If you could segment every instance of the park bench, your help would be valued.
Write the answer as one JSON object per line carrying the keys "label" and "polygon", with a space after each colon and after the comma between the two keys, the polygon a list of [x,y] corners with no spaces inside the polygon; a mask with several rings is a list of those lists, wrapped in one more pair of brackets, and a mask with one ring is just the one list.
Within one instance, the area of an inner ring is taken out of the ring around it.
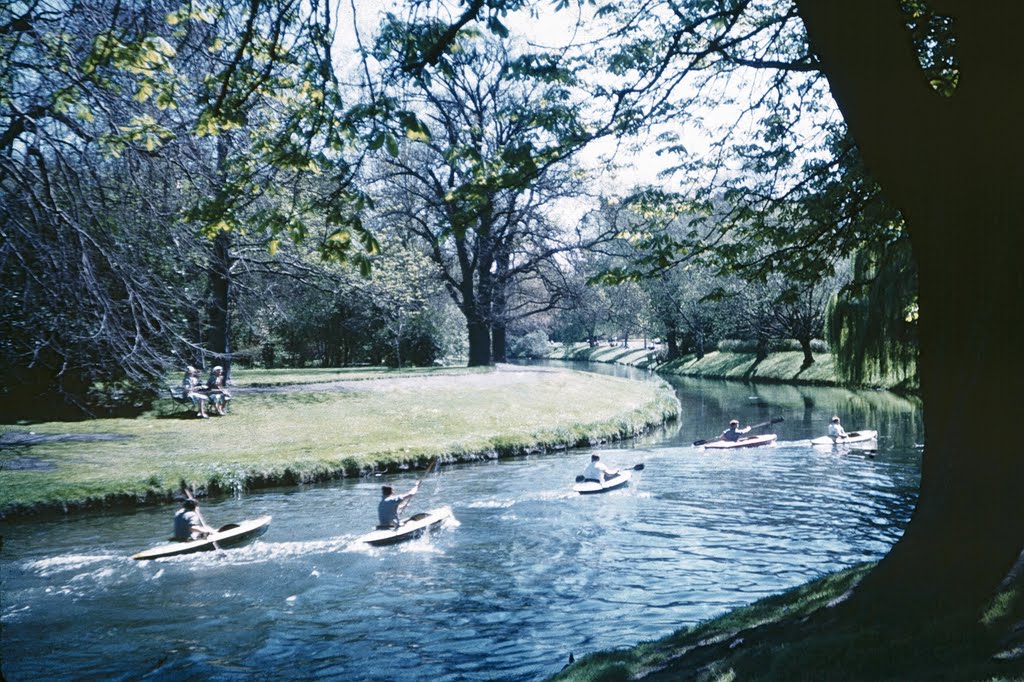
{"label": "park bench", "polygon": [[[167,386],[167,390],[172,400],[179,404],[186,405],[191,409],[195,409],[192,400],[186,394],[183,386],[179,384],[180,385]],[[225,410],[228,404],[233,397],[229,395],[225,395]]]}
{"label": "park bench", "polygon": [[179,385],[175,386],[168,386],[167,389],[172,399],[176,402],[182,404],[192,405],[192,401],[185,393],[183,386]]}

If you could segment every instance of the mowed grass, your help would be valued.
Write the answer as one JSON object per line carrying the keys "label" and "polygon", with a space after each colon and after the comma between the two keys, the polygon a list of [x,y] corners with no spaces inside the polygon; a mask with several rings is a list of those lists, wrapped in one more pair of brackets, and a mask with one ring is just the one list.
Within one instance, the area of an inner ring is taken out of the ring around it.
{"label": "mowed grass", "polygon": [[[178,493],[182,484],[221,491],[317,480],[371,470],[424,467],[436,455],[456,459],[514,454],[539,446],[558,446],[631,435],[678,414],[678,403],[668,386],[562,370],[510,368],[499,371],[456,373],[442,371],[395,378],[391,372],[331,388],[259,393],[236,390],[227,416],[198,419],[186,407],[166,401],[159,412],[135,419],[105,419],[2,427],[6,441],[32,433],[38,444],[0,448],[0,512],[7,514],[49,507],[70,507],[131,499],[165,499]],[[240,371],[235,382],[243,387],[249,379]]]}
{"label": "mowed grass", "polygon": [[[460,376],[493,372],[491,367],[415,367],[396,369],[389,369],[377,367],[351,367],[349,368],[256,369],[248,370],[233,370],[232,385],[236,387],[262,387],[345,381],[372,380],[386,378],[401,378],[429,376]],[[169,383],[177,384],[180,380],[181,376],[175,376],[168,379]]]}

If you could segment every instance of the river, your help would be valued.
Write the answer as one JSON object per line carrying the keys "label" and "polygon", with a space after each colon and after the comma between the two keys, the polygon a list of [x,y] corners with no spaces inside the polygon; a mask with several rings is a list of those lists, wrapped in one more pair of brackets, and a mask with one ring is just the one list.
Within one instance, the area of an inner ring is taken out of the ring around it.
{"label": "river", "polygon": [[[426,479],[409,512],[448,504],[457,520],[430,536],[395,547],[370,548],[353,541],[372,527],[382,480],[404,490],[418,478],[416,473],[255,492],[204,502],[203,513],[212,526],[272,513],[272,527],[257,543],[231,550],[143,563],[127,558],[170,530],[170,508],[78,515],[58,520],[2,522],[0,653],[5,680],[229,680],[270,679],[483,681],[541,679],[561,668],[569,656],[656,638],[828,573],[883,556],[903,532],[917,498],[923,425],[918,406],[886,393],[674,379],[683,408],[680,422],[633,441],[596,448],[604,461],[624,467],[644,463],[627,488],[604,495],[578,496],[570,488],[590,457],[589,449],[443,468]],[[733,416],[747,425],[778,417],[776,446],[722,454],[691,446],[694,440],[716,436]],[[832,413],[840,414],[847,429],[878,429],[877,451],[814,449],[807,439],[822,435]],[[596,369],[647,380],[643,371],[597,365]]]}

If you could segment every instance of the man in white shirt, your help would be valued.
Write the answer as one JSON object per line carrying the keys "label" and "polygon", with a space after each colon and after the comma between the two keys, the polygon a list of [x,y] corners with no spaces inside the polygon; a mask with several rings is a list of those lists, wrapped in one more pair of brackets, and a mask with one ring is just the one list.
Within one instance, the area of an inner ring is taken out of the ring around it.
{"label": "man in white shirt", "polygon": [[841,425],[839,416],[833,416],[828,428],[828,436],[834,439],[849,437],[847,433]]}
{"label": "man in white shirt", "polygon": [[585,480],[589,481],[602,482],[613,477],[619,473],[617,469],[609,469],[604,463],[600,462],[600,457],[596,454],[592,454],[590,462],[583,474]]}

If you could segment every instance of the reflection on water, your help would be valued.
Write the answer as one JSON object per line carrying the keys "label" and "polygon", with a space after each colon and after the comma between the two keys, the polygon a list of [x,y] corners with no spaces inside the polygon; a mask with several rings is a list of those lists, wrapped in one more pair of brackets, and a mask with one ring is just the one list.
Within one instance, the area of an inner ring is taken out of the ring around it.
{"label": "reflection on water", "polygon": [[[127,556],[154,543],[168,531],[172,508],[3,525],[1,650],[5,679],[338,679],[535,680],[560,669],[569,654],[625,645],[660,636],[834,570],[881,557],[901,534],[917,496],[921,418],[916,405],[879,393],[677,380],[684,417],[673,430],[658,431],[640,441],[601,449],[603,460],[625,467],[645,463],[628,488],[604,495],[578,496],[570,490],[590,451],[450,467],[427,479],[409,512],[448,504],[457,520],[429,536],[395,547],[367,548],[354,540],[372,527],[381,478],[266,492],[210,502],[203,513],[214,526],[267,513],[275,518],[267,534],[247,547],[152,562],[133,562]],[[783,415],[776,446],[729,453],[706,452],[691,441],[716,436],[732,416],[750,424]],[[848,428],[878,428],[877,452],[811,449],[807,439],[820,435],[831,414],[839,412]],[[386,479],[399,487],[410,485],[416,474]]]}

